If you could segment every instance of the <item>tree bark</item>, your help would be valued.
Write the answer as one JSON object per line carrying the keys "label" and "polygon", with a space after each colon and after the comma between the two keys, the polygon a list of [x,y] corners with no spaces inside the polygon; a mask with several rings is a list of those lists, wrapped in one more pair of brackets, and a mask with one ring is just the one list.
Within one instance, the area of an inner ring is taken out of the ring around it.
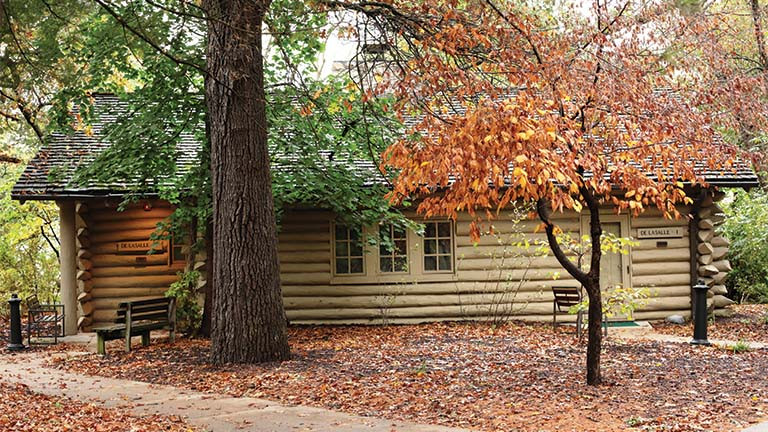
{"label": "tree bark", "polygon": [[213,226],[211,222],[206,224],[204,242],[205,240],[206,257],[208,269],[207,282],[204,289],[204,304],[200,330],[199,332],[202,337],[211,337],[211,327],[213,303],[212,294],[213,296],[213,287],[214,283],[213,278],[213,270],[214,264],[213,259]]}
{"label": "tree bark", "polygon": [[537,213],[544,224],[549,246],[558,261],[568,273],[581,283],[589,298],[588,319],[587,372],[587,385],[599,385],[602,381],[601,377],[600,364],[602,337],[601,329],[602,323],[602,302],[600,284],[600,278],[601,244],[602,230],[599,213],[599,203],[590,190],[582,188],[581,193],[585,200],[590,211],[590,233],[591,249],[590,272],[585,272],[577,266],[569,259],[560,246],[555,233],[555,225],[551,222],[550,215],[551,211],[545,200],[539,200],[537,204]]}
{"label": "tree bark", "polygon": [[205,0],[204,5],[209,17],[207,57],[206,96],[210,125],[213,209],[213,282],[212,347],[211,359],[214,364],[278,361],[290,358],[280,284],[275,215],[271,186],[267,140],[261,33],[263,17],[269,5],[269,1],[225,0]]}
{"label": "tree bark", "polygon": [[766,48],[762,26],[761,10],[759,5],[758,0],[751,0],[749,1],[753,24],[753,30],[755,35],[758,54],[762,70],[764,73],[768,72],[768,51]]}

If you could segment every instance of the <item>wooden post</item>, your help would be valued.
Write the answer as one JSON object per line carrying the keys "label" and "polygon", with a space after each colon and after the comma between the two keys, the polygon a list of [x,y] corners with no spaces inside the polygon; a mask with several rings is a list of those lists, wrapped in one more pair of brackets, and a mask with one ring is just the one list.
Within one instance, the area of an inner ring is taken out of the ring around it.
{"label": "wooden post", "polygon": [[130,353],[131,347],[131,341],[132,311],[132,304],[128,303],[126,307],[125,322],[125,351]]}
{"label": "wooden post", "polygon": [[72,201],[56,201],[59,207],[60,225],[60,275],[61,301],[64,306],[65,320],[64,325],[65,335],[72,335],[77,333],[78,310],[77,305],[77,266],[76,257],[77,253],[76,242],[75,211],[75,203]]}

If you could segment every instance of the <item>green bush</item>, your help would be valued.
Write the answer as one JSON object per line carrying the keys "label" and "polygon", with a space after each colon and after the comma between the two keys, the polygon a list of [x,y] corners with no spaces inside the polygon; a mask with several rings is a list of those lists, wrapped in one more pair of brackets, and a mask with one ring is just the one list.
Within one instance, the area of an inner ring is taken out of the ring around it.
{"label": "green bush", "polygon": [[176,309],[177,329],[186,334],[195,334],[200,327],[202,316],[202,309],[198,301],[197,290],[198,281],[200,277],[200,273],[196,271],[190,271],[188,272],[178,272],[179,280],[173,283],[165,293],[166,297],[175,297],[176,301]]}
{"label": "green bush", "polygon": [[748,193],[743,191],[736,192],[724,201],[723,208],[727,216],[722,228],[724,234],[731,242],[729,256],[733,269],[729,274],[727,281],[727,286],[734,299],[742,301],[754,301],[764,303],[768,302],[768,192],[758,189]]}

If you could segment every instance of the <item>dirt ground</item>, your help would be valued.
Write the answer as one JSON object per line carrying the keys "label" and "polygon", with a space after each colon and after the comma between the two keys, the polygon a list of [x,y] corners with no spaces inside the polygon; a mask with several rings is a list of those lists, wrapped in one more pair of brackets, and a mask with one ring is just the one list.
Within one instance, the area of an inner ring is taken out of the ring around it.
{"label": "dirt ground", "polygon": [[585,344],[576,341],[570,328],[553,329],[547,325],[511,323],[497,328],[484,324],[464,323],[377,327],[293,327],[289,328],[293,359],[281,364],[217,367],[207,364],[210,343],[206,340],[181,340],[174,344],[159,343],[125,354],[116,344],[108,356],[74,356],[56,361],[55,366],[80,373],[160,383],[198,390],[271,399],[287,404],[311,405],[363,415],[492,431],[612,431],[625,430],[664,431],[739,430],[765,417],[768,406],[768,383],[764,371],[768,369],[768,351],[754,351],[738,354],[718,348],[644,341],[620,341],[609,338],[604,345],[602,368],[604,384],[596,388],[584,385]]}

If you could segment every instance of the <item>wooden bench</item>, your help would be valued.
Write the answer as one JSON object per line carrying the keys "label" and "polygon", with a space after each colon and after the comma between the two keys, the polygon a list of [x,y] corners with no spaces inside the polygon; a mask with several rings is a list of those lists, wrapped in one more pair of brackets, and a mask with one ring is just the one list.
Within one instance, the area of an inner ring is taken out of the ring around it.
{"label": "wooden bench", "polygon": [[142,346],[149,346],[151,330],[169,329],[171,342],[175,341],[175,298],[170,297],[119,303],[115,325],[93,329],[97,334],[97,349],[99,354],[106,355],[105,341],[125,338],[125,352],[131,352],[131,336],[142,336]]}
{"label": "wooden bench", "polygon": [[[557,323],[557,313],[567,312],[573,306],[580,304],[583,300],[582,287],[552,287],[552,291],[554,296],[553,303],[553,327],[556,327]],[[580,339],[582,335],[583,319],[584,310],[578,309],[576,327],[577,337]],[[605,336],[607,334],[607,322],[605,313],[604,312],[602,323]]]}
{"label": "wooden bench", "polygon": [[[553,285],[552,290],[554,296],[553,303],[553,328],[557,326],[557,314],[565,312],[567,313],[570,308],[581,303],[583,298],[581,287],[554,287]],[[581,335],[583,318],[583,311],[579,310],[577,313],[577,320],[576,325],[577,335],[580,339]]]}
{"label": "wooden bench", "polygon": [[28,345],[32,346],[32,335],[35,334],[36,338],[35,344],[44,344],[40,341],[40,337],[53,338],[53,344],[58,343],[58,337],[64,337],[64,327],[65,313],[63,304],[40,303],[36,294],[26,297],[27,313],[27,327]]}

